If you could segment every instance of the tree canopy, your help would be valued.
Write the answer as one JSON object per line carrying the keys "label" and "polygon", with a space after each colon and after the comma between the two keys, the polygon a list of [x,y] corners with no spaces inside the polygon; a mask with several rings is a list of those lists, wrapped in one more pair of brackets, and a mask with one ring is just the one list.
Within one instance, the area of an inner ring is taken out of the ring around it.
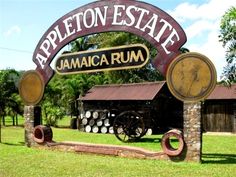
{"label": "tree canopy", "polygon": [[[152,81],[163,80],[163,78],[156,69],[152,67],[151,62],[142,68],[125,70],[114,71],[98,72],[90,74],[62,75],[64,76],[56,74],[49,83],[46,88],[44,98],[42,104],[43,115],[48,125],[57,125],[57,120],[62,118],[66,114],[71,114],[74,110],[72,106],[73,102],[88,91],[92,87],[95,85],[111,84],[116,83],[122,84],[123,83],[131,83],[147,81]],[[156,56],[157,52],[155,48],[142,38],[137,36],[130,33],[120,32],[109,32],[107,33],[101,33],[84,37],[79,38],[69,44],[70,51],[64,51],[64,53],[73,52],[83,51],[93,49],[97,49],[101,48],[140,43],[145,44],[149,48],[150,54],[150,62],[152,57]]]}
{"label": "tree canopy", "polygon": [[223,16],[221,20],[220,29],[220,33],[219,38],[221,43],[222,42],[224,48],[226,48],[226,56],[227,66],[224,67],[223,75],[225,80],[228,82],[236,82],[236,7],[231,7]]}
{"label": "tree canopy", "polygon": [[5,115],[13,112],[14,113],[22,113],[21,104],[21,102],[18,93],[17,85],[19,78],[20,73],[16,71],[13,69],[9,69],[7,70],[1,70],[0,73],[0,116],[5,116]]}
{"label": "tree canopy", "polygon": [[13,69],[8,69],[6,70],[0,70],[0,143],[1,141],[1,121],[3,116],[9,115],[22,114],[22,103],[18,93],[17,84],[17,83],[19,79],[19,73]]}

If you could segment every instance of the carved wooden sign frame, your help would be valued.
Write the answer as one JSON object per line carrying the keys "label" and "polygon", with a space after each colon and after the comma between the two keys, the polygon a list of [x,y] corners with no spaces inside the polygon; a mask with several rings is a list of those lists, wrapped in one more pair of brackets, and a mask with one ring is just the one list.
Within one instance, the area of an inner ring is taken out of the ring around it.
{"label": "carved wooden sign frame", "polygon": [[47,84],[54,74],[53,70],[50,66],[50,64],[56,55],[65,45],[79,37],[97,33],[115,31],[129,32],[142,37],[151,43],[159,52],[153,61],[154,66],[165,76],[167,71],[168,66],[173,59],[180,54],[179,49],[183,46],[187,39],[185,33],[179,24],[168,14],[155,6],[143,2],[132,0],[104,0],[94,2],[78,8],[70,12],[59,19],[47,30],[40,40],[33,54],[33,61],[37,66],[36,70],[42,77],[45,84]]}

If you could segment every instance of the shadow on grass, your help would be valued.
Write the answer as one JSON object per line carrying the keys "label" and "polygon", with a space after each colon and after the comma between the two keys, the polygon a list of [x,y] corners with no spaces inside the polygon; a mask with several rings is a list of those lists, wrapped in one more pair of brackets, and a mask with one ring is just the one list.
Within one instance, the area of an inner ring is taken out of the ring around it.
{"label": "shadow on grass", "polygon": [[202,160],[203,158],[202,162],[208,164],[236,164],[236,155],[234,154],[221,154],[213,153],[215,154],[207,153],[203,153],[202,156]]}
{"label": "shadow on grass", "polygon": [[[134,141],[137,142],[151,142],[160,143],[162,139],[160,138],[142,138]],[[170,142],[179,142],[178,139],[170,139]]]}
{"label": "shadow on grass", "polygon": [[1,144],[12,146],[25,146],[25,142],[11,143],[5,142],[1,142]]}
{"label": "shadow on grass", "polygon": [[2,128],[7,127],[15,127],[18,128],[16,127],[22,128],[25,126],[20,124],[18,125],[2,125]]}
{"label": "shadow on grass", "polygon": [[142,139],[137,139],[128,141],[128,143],[138,143],[142,142],[153,143],[160,143],[161,142],[161,138],[140,138]]}

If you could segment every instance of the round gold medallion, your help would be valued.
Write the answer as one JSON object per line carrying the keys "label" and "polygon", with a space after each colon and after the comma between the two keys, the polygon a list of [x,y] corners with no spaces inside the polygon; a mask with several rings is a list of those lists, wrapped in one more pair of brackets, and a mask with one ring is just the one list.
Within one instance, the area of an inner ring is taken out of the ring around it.
{"label": "round gold medallion", "polygon": [[30,70],[23,74],[19,84],[19,93],[22,99],[26,105],[34,105],[38,104],[41,100],[43,96],[44,92],[44,83],[42,77],[38,72],[34,70]]}
{"label": "round gold medallion", "polygon": [[215,87],[216,83],[216,71],[214,66],[212,62],[205,56],[201,54],[193,52],[182,54],[180,55],[172,61],[168,68],[167,74],[166,78],[168,87],[173,95],[178,99],[182,101],[189,102],[196,102],[205,99],[212,92]]}

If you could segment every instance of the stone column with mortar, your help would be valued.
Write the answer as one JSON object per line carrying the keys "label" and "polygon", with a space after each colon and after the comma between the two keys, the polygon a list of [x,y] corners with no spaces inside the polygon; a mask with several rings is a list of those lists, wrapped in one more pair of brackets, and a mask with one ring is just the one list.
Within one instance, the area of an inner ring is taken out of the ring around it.
{"label": "stone column with mortar", "polygon": [[201,121],[201,104],[200,102],[190,103],[185,102],[184,105],[184,138],[186,147],[185,152],[185,159],[186,161],[201,162],[202,148],[202,140]]}
{"label": "stone column with mortar", "polygon": [[33,146],[34,144],[35,146],[35,143],[33,139],[34,124],[35,114],[35,106],[26,106],[24,107],[24,111],[25,125],[24,123],[25,129],[25,145],[29,147]]}

